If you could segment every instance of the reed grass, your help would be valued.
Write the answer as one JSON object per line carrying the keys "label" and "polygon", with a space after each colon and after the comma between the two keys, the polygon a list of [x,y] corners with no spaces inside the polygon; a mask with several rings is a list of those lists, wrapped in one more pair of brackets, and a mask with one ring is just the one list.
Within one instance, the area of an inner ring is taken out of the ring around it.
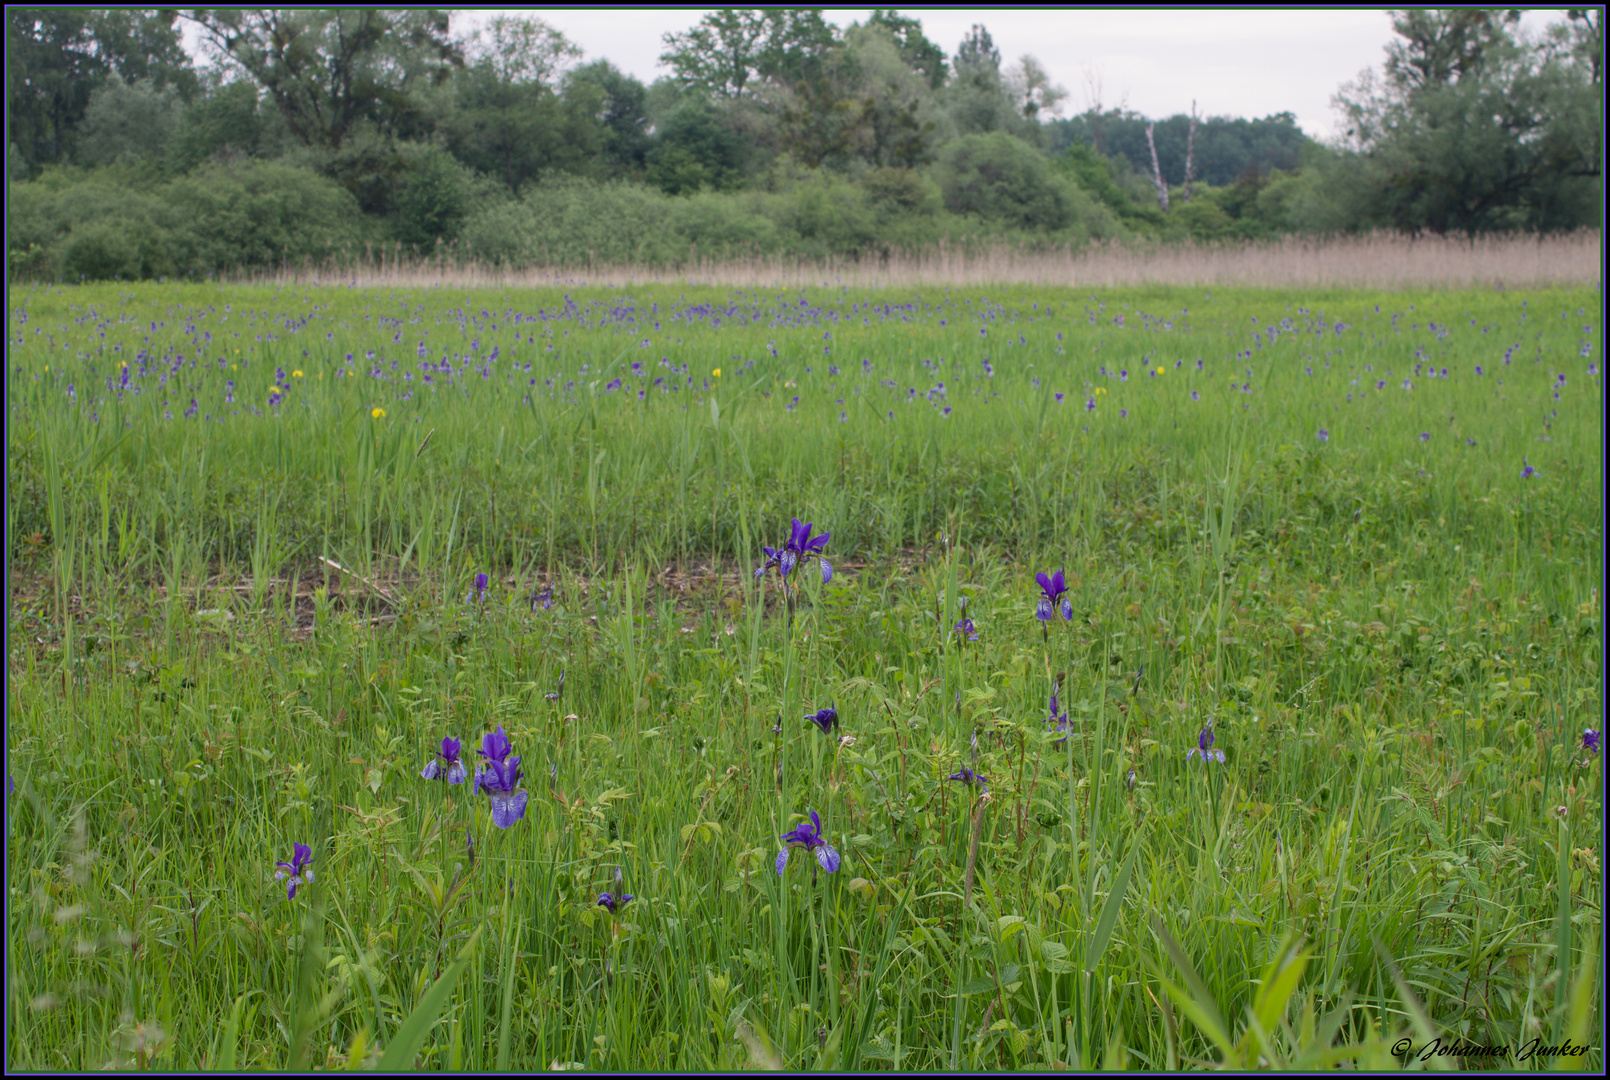
{"label": "reed grass", "polygon": [[1011,285],[1056,286],[1078,289],[1168,285],[1292,289],[1398,289],[1539,288],[1593,285],[1602,278],[1602,243],[1598,229],[1562,234],[1490,234],[1474,236],[1379,233],[1331,236],[1291,235],[1264,241],[1146,243],[1117,241],[1047,249],[1005,245],[940,246],[913,252],[895,251],[829,259],[769,258],[712,260],[696,258],[684,265],[509,266],[462,258],[436,258],[371,252],[367,258],[237,275],[236,280],[258,284],[347,284],[361,287],[472,288],[636,287],[651,285],[726,286],[736,288],[913,288],[933,286],[964,288]]}

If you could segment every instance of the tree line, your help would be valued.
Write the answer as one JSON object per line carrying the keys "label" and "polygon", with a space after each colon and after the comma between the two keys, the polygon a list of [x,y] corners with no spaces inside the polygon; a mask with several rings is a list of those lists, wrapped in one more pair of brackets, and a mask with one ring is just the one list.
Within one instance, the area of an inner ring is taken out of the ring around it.
{"label": "tree line", "polygon": [[[1467,233],[1598,227],[1602,186],[1602,24],[1599,9],[1574,9],[1540,35],[1522,34],[1517,13],[1479,8],[1396,12],[1384,66],[1337,90],[1346,136],[1327,145],[1305,136],[1289,112],[1255,120],[1184,112],[1154,120],[1095,101],[1069,116],[1068,95],[1032,56],[1006,60],[979,24],[948,54],[914,19],[885,8],[842,30],[815,9],[725,9],[663,39],[667,76],[646,84],[582,50],[541,18],[500,16],[459,34],[445,9],[81,9],[7,8],[8,148],[8,269],[13,275],[75,279],[189,275],[388,251],[519,264],[653,263],[751,255],[864,256],[941,244],[1071,245],[1106,239],[1225,240],[1378,229]],[[187,22],[205,45],[199,61],[182,46]]]}

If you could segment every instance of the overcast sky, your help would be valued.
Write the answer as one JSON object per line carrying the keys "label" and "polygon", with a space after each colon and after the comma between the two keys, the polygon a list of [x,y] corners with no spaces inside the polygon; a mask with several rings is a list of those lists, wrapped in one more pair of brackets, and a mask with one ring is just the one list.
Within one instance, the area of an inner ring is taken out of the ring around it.
{"label": "overcast sky", "polygon": [[[1006,63],[1031,53],[1070,94],[1062,115],[1081,112],[1092,103],[1092,83],[1098,83],[1103,107],[1126,107],[1154,118],[1189,112],[1193,98],[1202,114],[1256,118],[1290,110],[1304,131],[1317,138],[1329,138],[1335,126],[1329,101],[1340,85],[1368,67],[1379,67],[1393,32],[1385,10],[1236,11],[1232,10],[1029,10],[900,8],[900,14],[920,19],[927,36],[951,55],[974,21],[983,21]],[[645,82],[670,73],[658,64],[663,34],[690,29],[709,9],[637,9],[631,10],[536,8],[508,14],[530,14],[544,19],[585,50],[587,60],[604,58]],[[1528,12],[1521,25],[1533,32],[1564,17],[1564,10]],[[871,9],[829,9],[827,18],[842,27],[869,17]],[[465,12],[455,15],[455,30],[484,20],[491,12]]]}
{"label": "overcast sky", "polygon": [[[1061,115],[1082,112],[1098,99],[1103,108],[1124,107],[1154,118],[1189,112],[1194,99],[1201,114],[1258,118],[1290,110],[1306,134],[1327,140],[1336,128],[1330,100],[1341,84],[1382,63],[1386,44],[1394,37],[1386,10],[1045,10],[901,8],[901,14],[920,19],[926,35],[951,55],[974,21],[984,22],[1006,64],[1031,53],[1069,94]],[[504,13],[540,17],[584,49],[586,60],[606,59],[646,83],[670,72],[659,64],[663,34],[692,28],[709,9],[601,9],[529,8]],[[1522,28],[1534,33],[1566,16],[1560,9],[1530,11],[1523,16]],[[486,9],[454,12],[454,31],[464,33],[498,12]],[[841,27],[867,19],[872,9],[828,9],[827,18]],[[186,41],[194,40],[194,27],[187,27]]]}

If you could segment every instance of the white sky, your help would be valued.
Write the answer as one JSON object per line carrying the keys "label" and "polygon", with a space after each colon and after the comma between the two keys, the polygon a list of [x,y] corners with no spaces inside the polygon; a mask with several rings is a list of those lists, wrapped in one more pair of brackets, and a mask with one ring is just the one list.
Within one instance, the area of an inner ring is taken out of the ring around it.
{"label": "white sky", "polygon": [[[974,21],[984,22],[1006,64],[1031,53],[1069,94],[1061,115],[1074,115],[1092,105],[1096,85],[1102,107],[1125,107],[1154,118],[1189,112],[1194,99],[1201,114],[1258,118],[1290,110],[1308,135],[1327,140],[1337,125],[1329,100],[1341,85],[1366,68],[1379,67],[1393,32],[1386,10],[1236,10],[940,9],[900,8],[900,14],[919,19],[928,38],[952,55]],[[709,9],[527,8],[502,13],[540,17],[585,50],[585,60],[605,59],[646,83],[670,72],[658,64],[663,34],[691,29]],[[1525,13],[1521,26],[1534,34],[1565,17],[1564,9],[1539,10]],[[487,9],[454,10],[454,32],[466,32],[498,12]],[[867,19],[872,9],[831,8],[826,17],[841,27]],[[187,25],[185,38],[194,47],[195,29]]]}

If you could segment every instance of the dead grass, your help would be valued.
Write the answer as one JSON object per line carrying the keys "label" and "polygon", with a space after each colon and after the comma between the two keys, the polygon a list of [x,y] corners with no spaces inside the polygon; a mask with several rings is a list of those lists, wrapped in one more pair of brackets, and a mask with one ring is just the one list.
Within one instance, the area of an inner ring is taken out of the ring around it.
{"label": "dead grass", "polygon": [[1496,235],[1471,238],[1393,234],[1319,238],[1290,237],[1264,242],[1128,246],[1113,244],[1038,252],[1007,248],[958,254],[942,247],[918,254],[811,262],[785,258],[697,264],[680,268],[633,266],[508,268],[474,263],[448,264],[383,260],[356,266],[289,269],[243,279],[272,284],[343,284],[366,287],[562,287],[661,284],[748,287],[831,287],[1045,285],[1079,288],[1149,285],[1315,288],[1512,288],[1591,285],[1602,281],[1600,231],[1584,230],[1565,235]]}

